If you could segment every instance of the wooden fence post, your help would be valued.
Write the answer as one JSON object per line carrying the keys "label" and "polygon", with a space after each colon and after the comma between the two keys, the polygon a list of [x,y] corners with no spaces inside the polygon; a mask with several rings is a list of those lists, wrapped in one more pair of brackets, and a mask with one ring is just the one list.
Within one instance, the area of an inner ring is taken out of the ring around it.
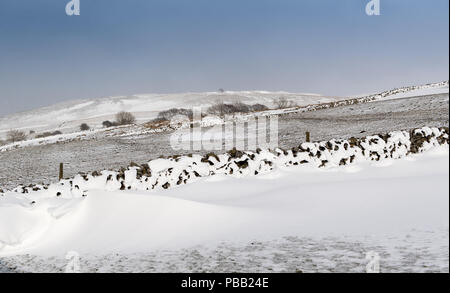
{"label": "wooden fence post", "polygon": [[62,180],[64,176],[64,174],[63,163],[60,163],[59,170],[59,180]]}
{"label": "wooden fence post", "polygon": [[306,134],[306,142],[310,142],[311,141],[310,138],[310,132],[307,131]]}

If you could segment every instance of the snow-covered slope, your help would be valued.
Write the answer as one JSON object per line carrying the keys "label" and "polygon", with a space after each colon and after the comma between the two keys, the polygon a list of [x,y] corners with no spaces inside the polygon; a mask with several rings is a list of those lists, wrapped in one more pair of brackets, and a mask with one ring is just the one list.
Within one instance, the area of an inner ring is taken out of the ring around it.
{"label": "snow-covered slope", "polygon": [[430,84],[420,86],[416,86],[406,87],[384,92],[380,94],[382,96],[381,99],[385,100],[396,99],[423,96],[441,94],[449,94],[449,82],[445,80],[445,82]]}
{"label": "snow-covered slope", "polygon": [[81,123],[87,123],[92,127],[101,127],[101,123],[106,120],[115,120],[115,114],[121,111],[132,112],[136,117],[138,122],[145,122],[155,118],[160,111],[167,110],[171,108],[190,108],[194,106],[200,106],[207,107],[219,101],[228,102],[240,101],[249,104],[263,104],[269,107],[274,107],[274,101],[282,97],[294,102],[300,106],[334,101],[340,98],[325,97],[315,94],[307,94],[280,92],[246,91],[234,92],[228,91],[223,93],[214,92],[198,93],[158,94],[147,94],[128,96],[110,97],[88,100],[71,101],[30,111],[10,115],[0,118],[0,138],[4,137],[5,133],[11,129],[18,129],[26,131],[32,130],[40,132],[55,130],[66,132],[77,130]]}
{"label": "snow-covered slope", "polygon": [[[90,99],[66,102],[25,112],[8,115],[0,118],[0,139],[4,138],[8,130],[17,129],[27,132],[31,130],[39,132],[60,130],[64,133],[77,131],[81,123],[86,123],[95,128],[100,128],[105,120],[113,121],[116,113],[122,111],[132,112],[136,117],[138,123],[148,121],[156,117],[159,112],[173,108],[191,108],[195,106],[207,107],[217,102],[241,102],[249,104],[254,104],[258,103],[273,108],[277,99],[284,98],[300,107],[311,105],[324,104],[351,99],[347,97],[329,97],[317,94],[257,91],[228,91],[224,92],[185,93],[171,94],[145,94],[129,96],[108,97],[96,99]],[[417,86],[405,87],[371,95],[355,96],[359,98],[365,97],[369,100],[390,99],[444,93],[449,93],[449,85],[449,81]]]}

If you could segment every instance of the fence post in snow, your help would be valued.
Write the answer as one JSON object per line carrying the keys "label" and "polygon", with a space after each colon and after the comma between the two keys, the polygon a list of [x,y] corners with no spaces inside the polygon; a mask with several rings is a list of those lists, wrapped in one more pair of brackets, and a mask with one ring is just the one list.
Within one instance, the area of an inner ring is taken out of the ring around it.
{"label": "fence post in snow", "polygon": [[306,132],[306,142],[310,142],[310,132]]}
{"label": "fence post in snow", "polygon": [[63,175],[63,163],[60,163],[59,170],[59,180],[62,180],[64,176]]}

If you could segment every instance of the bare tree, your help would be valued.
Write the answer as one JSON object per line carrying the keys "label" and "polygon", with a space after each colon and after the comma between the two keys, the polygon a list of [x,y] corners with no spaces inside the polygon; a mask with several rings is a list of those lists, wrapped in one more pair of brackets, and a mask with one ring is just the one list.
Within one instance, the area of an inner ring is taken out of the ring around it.
{"label": "bare tree", "polygon": [[26,139],[26,135],[23,131],[15,130],[10,130],[7,134],[7,139],[8,141],[13,143],[25,140]]}
{"label": "bare tree", "polygon": [[123,125],[134,124],[136,120],[133,114],[126,112],[123,111],[116,114],[116,121],[118,125]]}

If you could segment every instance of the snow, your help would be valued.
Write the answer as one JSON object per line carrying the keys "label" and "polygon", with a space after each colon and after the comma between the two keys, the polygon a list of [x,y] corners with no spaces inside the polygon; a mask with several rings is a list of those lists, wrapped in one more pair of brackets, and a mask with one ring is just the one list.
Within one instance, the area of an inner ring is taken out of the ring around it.
{"label": "snow", "polygon": [[446,85],[435,87],[429,87],[421,88],[414,90],[406,92],[395,94],[391,96],[389,96],[383,99],[384,100],[398,99],[405,98],[421,96],[433,95],[444,94],[449,94],[449,86],[447,83]]}
{"label": "snow", "polygon": [[[276,251],[277,244],[288,248],[291,253],[316,254],[310,248],[319,245],[328,245],[333,258],[342,259],[341,253],[353,255],[345,260],[357,262],[355,247],[376,248],[391,261],[390,271],[420,271],[426,268],[433,271],[448,271],[449,175],[448,130],[424,127],[410,132],[396,131],[384,136],[369,136],[358,140],[303,143],[298,152],[279,150],[222,154],[202,157],[198,155],[152,160],[145,166],[131,166],[119,172],[111,171],[81,175],[48,186],[20,187],[0,195],[0,256],[14,262],[26,259],[26,267],[34,262],[27,256],[37,256],[40,263],[48,263],[51,257],[61,258],[67,251],[75,251],[87,257],[89,270],[106,265],[100,256],[115,255],[109,265],[126,259],[135,262],[139,254],[154,259],[168,249],[172,257],[190,250],[211,256],[214,246],[223,253],[236,256],[236,251],[254,241],[262,243],[260,254]],[[325,270],[333,270],[333,261],[325,262],[316,255],[313,259]],[[269,262],[265,265],[279,271],[291,269],[291,260],[287,260],[288,267]],[[333,251],[336,242],[345,244],[345,252]],[[255,268],[255,262],[248,262],[242,268],[250,271]],[[303,259],[300,266],[314,270]],[[411,262],[410,253],[418,256]],[[131,265],[119,270],[130,271]],[[163,264],[159,264],[166,270],[171,271]],[[225,268],[233,270],[234,265]]]}
{"label": "snow", "polygon": [[96,99],[87,99],[67,102],[33,110],[0,117],[0,138],[4,138],[8,130],[15,129],[26,131],[33,130],[39,132],[59,130],[65,133],[76,131],[82,123],[86,123],[93,128],[101,128],[104,120],[114,121],[116,112],[125,111],[131,112],[136,116],[137,122],[142,123],[155,119],[159,112],[173,108],[186,108],[190,109],[195,106],[208,107],[217,102],[222,101],[228,103],[240,101],[249,104],[261,103],[273,108],[275,100],[284,97],[296,103],[300,106],[322,102],[331,102],[340,98],[326,97],[314,94],[254,91],[232,91],[223,93],[206,92],[200,93],[150,94],[143,94],[128,96],[107,97]]}
{"label": "snow", "polygon": [[[325,254],[310,256],[322,271],[336,265],[335,260],[337,256],[364,263],[364,256],[356,247],[379,249],[385,259],[385,268],[397,262],[407,263],[408,267],[394,267],[399,271],[406,270],[419,271],[432,265],[448,271],[449,182],[448,145],[434,148],[423,154],[410,156],[401,160],[388,159],[378,162],[361,162],[355,165],[325,169],[301,166],[278,169],[265,175],[238,179],[225,176],[213,176],[200,179],[197,183],[163,191],[144,192],[140,191],[116,191],[90,190],[86,198],[68,199],[57,198],[46,192],[38,193],[35,206],[28,206],[16,198],[4,196],[0,201],[0,236],[4,246],[0,251],[0,256],[21,259],[19,255],[35,255],[44,262],[51,262],[50,256],[63,257],[67,251],[76,251],[85,257],[85,261],[105,271],[114,271],[114,264],[122,263],[116,269],[134,272],[150,255],[161,262],[154,270],[172,271],[165,261],[177,268],[183,267],[187,258],[200,254],[199,262],[206,257],[217,257],[217,253],[234,256],[244,269],[258,268],[247,259],[252,252],[254,263],[266,258],[266,262],[258,271],[270,268],[282,272],[293,265],[292,253],[298,255],[297,265],[308,267],[303,256],[311,254],[314,247],[329,246]],[[286,263],[272,262],[266,255],[277,252],[283,258],[283,253],[288,253]],[[419,248],[440,255],[440,259],[421,259]],[[409,264],[408,256],[415,252],[420,262]],[[225,259],[215,271],[233,267]],[[204,259],[205,266],[213,270],[214,264]],[[256,241],[256,246],[249,253],[247,245]],[[125,255],[129,268],[122,262]],[[241,255],[240,250],[247,252]]]}
{"label": "snow", "polygon": [[[144,123],[156,118],[159,112],[173,108],[186,108],[190,109],[195,106],[208,107],[217,102],[223,102],[227,103],[240,102],[251,104],[262,104],[274,109],[276,99],[285,98],[298,106],[293,109],[284,109],[270,112],[266,115],[272,115],[297,111],[301,108],[313,105],[331,103],[350,99],[350,97],[333,97],[307,93],[270,92],[265,91],[227,91],[223,93],[211,92],[162,94],[142,94],[127,96],[106,97],[97,99],[86,99],[62,103],[25,112],[8,115],[0,118],[0,139],[4,139],[8,130],[17,129],[25,131],[34,131],[38,133],[57,130],[65,133],[76,132],[81,123],[86,123],[93,128],[102,128],[102,122],[106,120],[114,121],[116,112],[125,111],[132,112],[135,116],[138,123]],[[406,87],[368,96],[377,99],[392,99],[442,93],[448,93],[448,82],[444,82],[418,86]]]}

